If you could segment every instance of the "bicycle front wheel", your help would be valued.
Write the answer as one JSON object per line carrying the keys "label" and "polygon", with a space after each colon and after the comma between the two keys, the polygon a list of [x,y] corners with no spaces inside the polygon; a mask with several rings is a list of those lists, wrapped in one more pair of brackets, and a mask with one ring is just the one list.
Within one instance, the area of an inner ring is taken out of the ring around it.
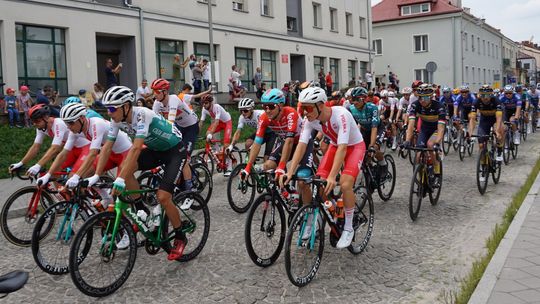
{"label": "bicycle front wheel", "polygon": [[202,151],[196,154],[196,158],[200,161],[202,160],[202,163],[206,165],[212,175],[214,174],[215,165],[214,160],[210,155],[204,151]]}
{"label": "bicycle front wheel", "polygon": [[511,150],[512,159],[516,159],[518,153],[518,149],[519,145],[515,145],[514,143],[511,143],[511,147],[510,152]]}
{"label": "bicycle front wheel", "polygon": [[384,157],[387,164],[388,171],[385,177],[380,177],[380,181],[379,181],[377,190],[380,198],[384,201],[388,201],[391,197],[393,193],[395,187],[396,179],[396,168],[394,160],[391,155],[385,155]]}
{"label": "bicycle front wheel", "polygon": [[431,205],[435,205],[438,203],[443,183],[443,162],[439,160],[439,171],[438,184],[435,188],[432,184],[431,186],[433,190],[429,192],[429,198]]}
{"label": "bicycle front wheel", "polygon": [[427,180],[427,175],[425,171],[424,165],[420,164],[415,166],[411,182],[409,200],[409,212],[410,218],[414,221],[416,220],[420,209],[421,203],[425,193],[424,185],[426,184]]}
{"label": "bicycle front wheel", "polygon": [[[122,217],[120,221],[117,233],[113,240],[112,234],[116,216],[116,212],[103,212],[90,217],[82,226],[79,231],[75,236],[70,250],[69,261],[69,270],[71,278],[75,286],[82,292],[87,295],[94,297],[103,297],[112,294],[126,282],[135,264],[137,253],[137,239],[131,224],[127,218]],[[117,247],[120,237],[129,239],[129,244],[125,250],[119,250]]]}
{"label": "bicycle front wheel", "polygon": [[512,137],[510,131],[508,130],[507,129],[506,133],[504,145],[503,150],[503,160],[506,166],[507,164],[508,166],[510,157],[511,138]]}
{"label": "bicycle front wheel", "polygon": [[227,183],[227,195],[228,201],[231,207],[235,212],[240,213],[244,213],[248,211],[254,199],[255,195],[255,178],[251,175],[246,178],[246,180],[242,180],[241,176],[241,172],[246,166],[246,164],[239,164],[234,168],[229,177]]}
{"label": "bicycle front wheel", "polygon": [[359,254],[365,250],[372,235],[374,222],[374,210],[373,201],[370,195],[368,195],[363,187],[357,186],[354,190],[356,199],[353,220],[353,227],[355,234],[352,242],[348,249],[352,254]]}
{"label": "bicycle front wheel", "polygon": [[458,150],[459,158],[462,162],[464,159],[465,153],[466,148],[465,139],[463,135],[463,131],[460,131],[458,137]]}
{"label": "bicycle front wheel", "polygon": [[491,160],[492,179],[495,184],[499,184],[498,183],[500,179],[501,173],[502,162],[498,161],[496,161],[492,156],[490,162]]}
{"label": "bicycle front wheel", "polygon": [[[324,246],[324,220],[322,220],[322,211],[318,206],[308,205],[300,208],[294,216],[287,232],[285,243],[285,266],[288,278],[294,286],[302,287],[307,285],[313,280],[317,273],[321,263]],[[311,226],[307,225],[311,216]],[[305,233],[307,228],[312,233]],[[318,226],[316,222],[320,223]]]}
{"label": "bicycle front wheel", "polygon": [[191,164],[193,187],[197,192],[201,196],[207,204],[212,196],[213,188],[213,178],[211,173],[207,166],[201,163]]}
{"label": "bicycle front wheel", "polygon": [[489,157],[486,150],[482,149],[478,157],[477,162],[476,176],[477,186],[479,191],[482,196],[486,191],[489,178]]}

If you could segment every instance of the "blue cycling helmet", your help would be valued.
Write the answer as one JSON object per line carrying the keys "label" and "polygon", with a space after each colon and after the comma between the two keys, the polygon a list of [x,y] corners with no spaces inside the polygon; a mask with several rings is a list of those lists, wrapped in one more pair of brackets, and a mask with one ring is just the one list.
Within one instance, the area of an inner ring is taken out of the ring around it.
{"label": "blue cycling helmet", "polygon": [[62,106],[64,106],[68,104],[75,103],[81,103],[81,101],[79,97],[75,96],[70,96],[72,97],[69,97],[63,101]]}
{"label": "blue cycling helmet", "polygon": [[513,93],[514,91],[513,87],[510,85],[506,85],[503,90],[505,94],[506,93]]}
{"label": "blue cycling helmet", "polygon": [[262,103],[275,103],[273,104],[285,103],[285,97],[283,93],[280,89],[274,88],[269,90],[268,90],[262,95],[261,100]]}

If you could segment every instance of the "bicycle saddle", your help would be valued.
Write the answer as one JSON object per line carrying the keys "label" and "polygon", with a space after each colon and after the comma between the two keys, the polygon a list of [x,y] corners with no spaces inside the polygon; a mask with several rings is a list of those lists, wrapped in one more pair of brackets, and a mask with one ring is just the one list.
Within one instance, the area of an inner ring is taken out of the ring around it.
{"label": "bicycle saddle", "polygon": [[14,271],[7,274],[0,276],[0,294],[8,294],[16,291],[22,288],[26,283],[28,279],[29,275],[26,271]]}

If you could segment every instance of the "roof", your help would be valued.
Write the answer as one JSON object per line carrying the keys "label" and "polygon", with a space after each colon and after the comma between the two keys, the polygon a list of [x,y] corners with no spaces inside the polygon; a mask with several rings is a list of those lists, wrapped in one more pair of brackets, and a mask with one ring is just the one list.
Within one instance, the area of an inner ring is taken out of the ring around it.
{"label": "roof", "polygon": [[[417,18],[429,16],[461,12],[464,10],[451,4],[447,1],[441,0],[384,0],[372,7],[372,22],[374,23],[388,21]],[[426,13],[402,16],[400,9],[401,6],[416,4],[420,4],[421,3],[431,3],[431,11]]]}

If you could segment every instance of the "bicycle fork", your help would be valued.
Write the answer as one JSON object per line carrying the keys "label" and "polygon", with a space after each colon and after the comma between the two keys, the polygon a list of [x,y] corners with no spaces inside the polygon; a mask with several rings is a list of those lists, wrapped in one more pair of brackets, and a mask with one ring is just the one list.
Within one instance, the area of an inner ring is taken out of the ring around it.
{"label": "bicycle fork", "polygon": [[[73,227],[78,210],[78,204],[75,204],[65,212],[63,219],[58,232],[56,238],[57,241],[63,238],[63,242],[68,243],[70,238],[74,234],[73,231]],[[68,224],[67,229],[65,235],[63,232],[67,222]]]}
{"label": "bicycle fork", "polygon": [[318,219],[319,212],[319,208],[314,208],[316,209],[312,212],[306,212],[300,231],[300,236],[297,242],[297,246],[300,247],[302,246],[302,237],[306,228],[307,222],[311,213],[313,214],[312,223],[311,228],[310,226],[311,232],[309,242],[309,250],[311,251],[313,250],[316,236],[316,222]]}

